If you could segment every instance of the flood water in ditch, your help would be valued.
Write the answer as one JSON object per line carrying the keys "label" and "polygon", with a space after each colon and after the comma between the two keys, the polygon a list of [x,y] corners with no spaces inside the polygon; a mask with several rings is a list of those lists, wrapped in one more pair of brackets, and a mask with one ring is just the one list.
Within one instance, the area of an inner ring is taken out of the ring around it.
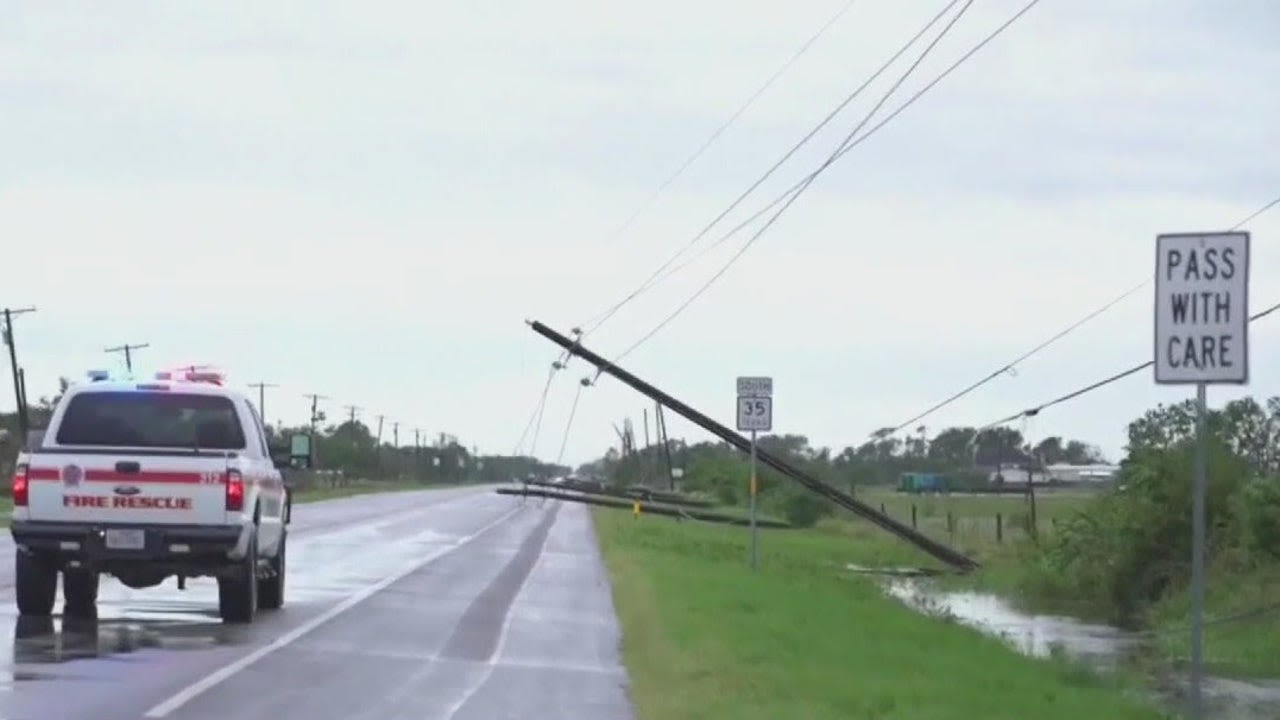
{"label": "flood water in ditch", "polygon": [[[886,593],[910,607],[925,613],[949,616],[958,622],[1004,640],[1019,652],[1033,657],[1047,657],[1057,650],[1100,671],[1111,672],[1134,660],[1144,648],[1144,639],[1141,635],[1108,625],[1087,623],[1070,617],[1039,615],[1022,612],[997,595],[979,592],[941,590],[925,578],[893,578],[885,582]],[[1239,680],[1208,676],[1203,686],[1207,716],[1216,720],[1280,720],[1280,680]],[[1187,685],[1186,676],[1170,676],[1152,693],[1164,708],[1176,711],[1184,709]]]}

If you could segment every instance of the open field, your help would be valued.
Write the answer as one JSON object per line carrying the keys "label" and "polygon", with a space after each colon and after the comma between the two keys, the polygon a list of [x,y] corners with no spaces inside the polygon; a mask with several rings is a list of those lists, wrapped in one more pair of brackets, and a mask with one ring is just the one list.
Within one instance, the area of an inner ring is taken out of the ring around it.
{"label": "open field", "polygon": [[641,720],[700,718],[842,720],[853,718],[1155,718],[1161,715],[1124,691],[1114,680],[1101,678],[1065,661],[1035,661],[976,631],[916,613],[885,597],[872,581],[841,570],[847,562],[894,564],[913,560],[914,551],[874,530],[860,543],[861,524],[836,521],[812,530],[784,530],[761,533],[761,569],[753,574],[748,566],[748,533],[744,530],[598,509],[594,511],[597,532],[613,583],[614,598],[623,630],[623,654],[631,677],[631,697]]}

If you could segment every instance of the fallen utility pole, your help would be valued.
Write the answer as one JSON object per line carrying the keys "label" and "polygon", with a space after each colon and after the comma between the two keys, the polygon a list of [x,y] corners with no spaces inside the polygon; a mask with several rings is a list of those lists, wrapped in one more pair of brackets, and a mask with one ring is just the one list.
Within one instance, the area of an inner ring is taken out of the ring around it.
{"label": "fallen utility pole", "polygon": [[[649,514],[740,526],[747,526],[749,519],[720,513],[647,504],[640,501],[601,496],[582,495],[555,491],[520,488],[496,488],[495,494],[549,499],[574,502],[621,509],[632,509],[638,505],[642,514]],[[755,521],[759,527],[774,529],[791,529],[792,525],[779,521],[759,518]]]}
{"label": "fallen utility pole", "polygon": [[[866,519],[898,537],[907,541],[939,560],[962,571],[968,571],[979,567],[976,561],[953,549],[886,515],[792,466],[783,460],[764,450],[757,448],[756,453],[758,461],[791,478],[809,490]],[[682,416],[744,452],[750,452],[751,444],[748,439],[646,382],[538,321],[529,321],[533,330],[575,355],[596,366],[601,372],[610,374],[620,381]]]}

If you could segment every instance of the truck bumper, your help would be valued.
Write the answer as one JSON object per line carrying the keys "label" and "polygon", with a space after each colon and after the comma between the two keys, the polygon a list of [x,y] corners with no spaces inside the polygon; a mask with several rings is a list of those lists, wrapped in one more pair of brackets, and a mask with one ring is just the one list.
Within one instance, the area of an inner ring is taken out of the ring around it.
{"label": "truck bumper", "polygon": [[[117,561],[127,562],[182,561],[200,562],[223,561],[235,557],[247,528],[235,525],[216,526],[178,525],[148,526],[27,521],[13,521],[10,528],[16,545],[27,551],[58,556],[65,560],[77,560],[88,565],[99,565]],[[119,549],[106,547],[106,530],[117,529],[143,530],[145,537],[143,547],[136,549]]]}

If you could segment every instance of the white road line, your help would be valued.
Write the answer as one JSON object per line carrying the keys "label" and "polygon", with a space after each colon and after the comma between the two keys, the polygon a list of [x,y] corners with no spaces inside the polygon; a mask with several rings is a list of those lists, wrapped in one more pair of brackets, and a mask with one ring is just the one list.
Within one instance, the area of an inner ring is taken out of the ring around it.
{"label": "white road line", "polygon": [[205,692],[275,651],[285,647],[375,594],[437,559],[458,549],[520,512],[521,508],[517,507],[479,530],[458,540],[451,546],[443,548],[349,597],[325,612],[273,641],[213,672],[151,708],[143,716],[149,718],[163,718]]}

